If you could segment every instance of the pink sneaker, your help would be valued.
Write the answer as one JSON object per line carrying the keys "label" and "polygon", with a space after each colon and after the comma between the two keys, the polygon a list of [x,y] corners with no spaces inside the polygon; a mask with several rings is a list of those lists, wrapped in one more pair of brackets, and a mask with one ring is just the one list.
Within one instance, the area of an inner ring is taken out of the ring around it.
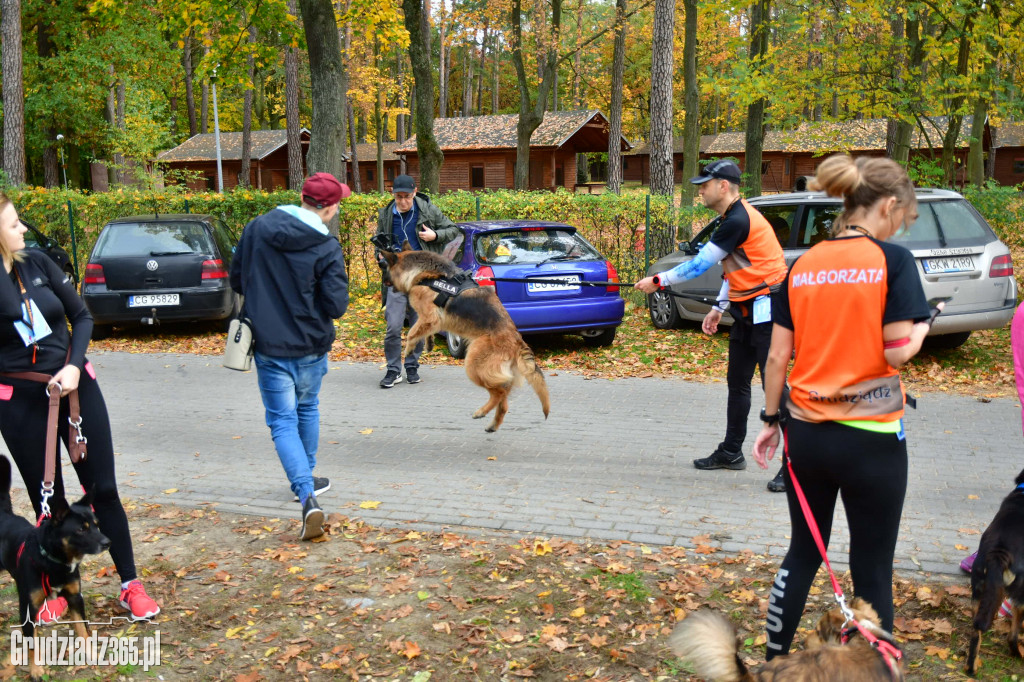
{"label": "pink sneaker", "polygon": [[977,551],[963,559],[960,563],[960,569],[964,572],[968,574],[972,573],[973,565],[977,557]]}
{"label": "pink sneaker", "polygon": [[68,605],[64,597],[59,596],[45,602],[38,612],[36,623],[38,625],[49,625],[58,622],[60,618],[66,610]]}
{"label": "pink sneaker", "polygon": [[147,620],[160,613],[160,607],[146,592],[140,580],[136,579],[130,582],[126,588],[120,592],[120,604],[131,612],[132,620]]}

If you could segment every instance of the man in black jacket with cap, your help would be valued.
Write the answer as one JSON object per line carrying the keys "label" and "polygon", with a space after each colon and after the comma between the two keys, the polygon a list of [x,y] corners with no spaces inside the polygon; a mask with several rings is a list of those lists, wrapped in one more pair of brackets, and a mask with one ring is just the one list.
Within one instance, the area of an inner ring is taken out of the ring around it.
{"label": "man in black jacket with cap", "polygon": [[306,180],[301,191],[301,206],[282,205],[247,224],[234,254],[230,276],[231,287],[244,297],[243,314],[252,321],[258,382],[274,444],[298,502],[302,503],[302,541],[323,535],[324,514],[315,497],[330,488],[329,479],[313,476],[319,439],[318,396],[322,379],[327,371],[327,354],[336,338],[333,320],[342,316],[348,305],[347,277],[339,241],[329,234],[326,224],[337,214],[341,198],[351,195],[349,188],[327,173],[317,173]]}

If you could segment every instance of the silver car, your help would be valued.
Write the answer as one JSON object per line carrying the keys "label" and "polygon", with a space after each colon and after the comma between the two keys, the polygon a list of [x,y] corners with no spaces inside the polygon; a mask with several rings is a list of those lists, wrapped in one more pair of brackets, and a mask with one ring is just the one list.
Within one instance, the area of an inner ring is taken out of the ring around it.
{"label": "silver car", "polygon": [[[1017,301],[1017,289],[1010,252],[975,208],[957,192],[934,189],[917,189],[920,217],[906,233],[891,240],[908,248],[915,257],[925,294],[928,298],[951,297],[932,327],[929,342],[932,347],[954,348],[965,343],[973,330],[1001,328],[1012,319]],[[842,201],[815,191],[761,196],[749,200],[773,226],[788,265],[813,245],[829,236],[833,220],[842,210]],[[652,323],[659,328],[675,328],[684,320],[701,321],[710,309],[710,304],[695,299],[702,297],[713,303],[721,286],[722,268],[718,264],[699,277],[670,287],[671,291],[693,297],[684,299],[661,290],[647,297]],[[653,263],[646,274],[651,275],[668,270],[693,257],[719,224],[717,219],[704,228],[690,241],[678,244],[681,249]],[[731,318],[726,314],[721,322],[731,324]]]}

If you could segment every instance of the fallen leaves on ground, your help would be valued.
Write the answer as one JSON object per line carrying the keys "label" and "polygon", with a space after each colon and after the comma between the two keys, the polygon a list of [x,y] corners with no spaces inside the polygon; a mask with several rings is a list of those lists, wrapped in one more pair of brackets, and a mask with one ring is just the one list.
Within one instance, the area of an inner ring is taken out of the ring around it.
{"label": "fallen leaves on ground", "polygon": [[[153,624],[133,626],[132,635],[161,630],[162,665],[145,675],[140,668],[51,668],[51,679],[164,679],[257,680],[334,678],[349,680],[515,680],[624,682],[628,680],[687,680],[687,666],[670,652],[666,642],[676,623],[695,609],[710,608],[726,614],[738,630],[741,658],[753,662],[763,660],[765,615],[777,565],[770,557],[752,553],[703,555],[684,547],[650,547],[619,541],[603,544],[552,537],[484,536],[378,528],[351,517],[331,514],[323,544],[297,542],[298,520],[246,516],[156,504],[128,504],[133,535],[174,532],[174,541],[136,546],[138,564],[149,591],[164,609]],[[896,635],[907,655],[909,679],[962,679],[963,649],[971,631],[967,577],[916,582],[899,576],[895,581]],[[123,612],[117,603],[118,579],[105,554],[83,564],[83,587],[91,620],[102,623]],[[1005,656],[1006,619],[999,619],[982,646],[982,679],[997,679],[1019,671],[1019,661]],[[796,641],[801,643],[820,614],[834,604],[824,572],[818,574]],[[18,601],[9,583],[0,593],[0,607],[14,614]],[[116,627],[99,627],[99,634],[113,635]],[[852,593],[848,575],[842,575],[844,589]]]}

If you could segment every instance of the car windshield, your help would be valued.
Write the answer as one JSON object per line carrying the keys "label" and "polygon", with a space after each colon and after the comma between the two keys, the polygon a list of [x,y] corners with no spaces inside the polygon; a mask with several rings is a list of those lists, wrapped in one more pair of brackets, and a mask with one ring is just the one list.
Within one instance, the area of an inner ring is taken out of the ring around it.
{"label": "car windshield", "polygon": [[905,234],[895,236],[890,240],[911,249],[956,247],[982,244],[995,240],[995,236],[964,200],[956,199],[945,201],[919,202],[919,217]]}
{"label": "car windshield", "polygon": [[551,261],[558,262],[584,260],[598,260],[602,258],[595,249],[574,231],[563,228],[553,227],[549,228],[515,229],[506,231],[477,234],[474,241],[474,252],[478,261],[483,264],[524,264],[537,265]]}
{"label": "car windshield", "polygon": [[97,242],[94,256],[103,257],[144,256],[188,254],[213,254],[214,250],[209,234],[199,222],[161,222],[159,223],[119,223],[108,225]]}

